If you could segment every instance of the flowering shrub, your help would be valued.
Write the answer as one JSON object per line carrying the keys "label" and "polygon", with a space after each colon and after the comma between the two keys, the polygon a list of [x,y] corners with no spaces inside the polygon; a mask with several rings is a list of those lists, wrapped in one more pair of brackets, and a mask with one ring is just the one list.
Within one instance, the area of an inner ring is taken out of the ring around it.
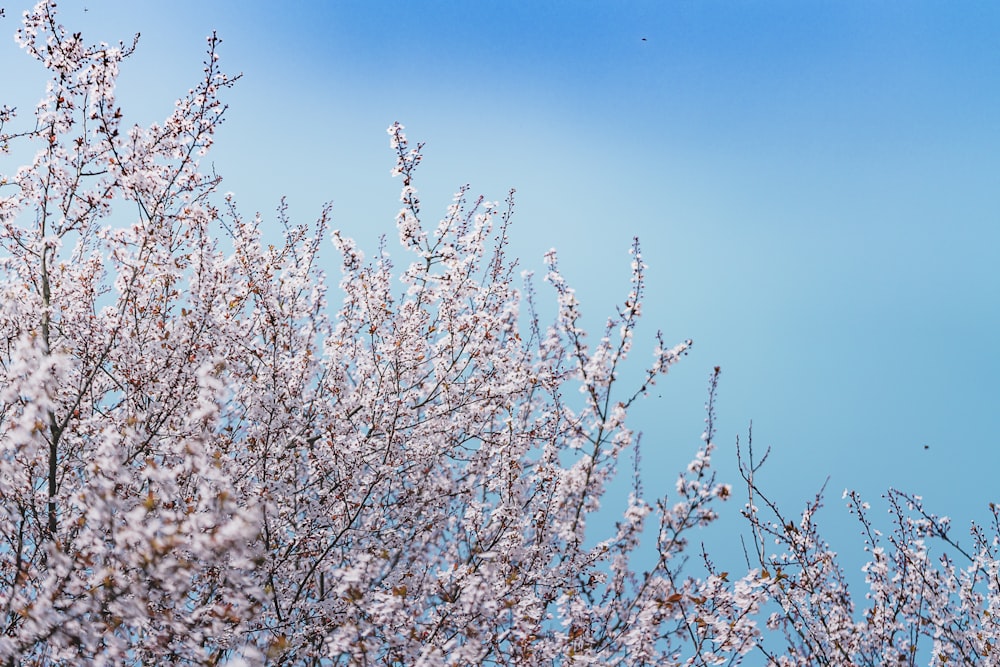
{"label": "flowering shrub", "polygon": [[[313,228],[292,225],[279,209],[285,240],[273,246],[262,240],[262,220],[243,218],[232,198],[216,195],[219,179],[199,167],[226,110],[219,97],[236,80],[219,69],[216,37],[209,38],[203,76],[160,125],[128,126],[115,99],[116,76],[136,44],[92,45],[58,25],[54,2],[42,2],[26,15],[17,40],[50,73],[49,87],[26,130],[11,130],[16,110],[2,108],[2,148],[35,147],[31,163],[4,177],[0,189],[0,374],[0,657],[9,665],[102,664],[713,664],[753,646],[752,604],[732,594],[724,572],[699,581],[680,572],[689,531],[714,520],[713,502],[731,493],[710,474],[710,438],[678,482],[675,501],[646,501],[637,482],[616,529],[601,537],[587,525],[634,434],[626,423],[628,409],[691,345],[659,343],[639,387],[622,391],[617,380],[641,312],[644,266],[637,242],[632,249],[632,289],[593,345],[580,327],[580,305],[559,271],[554,251],[545,260],[558,305],[555,321],[544,325],[536,314],[530,277],[521,291],[505,248],[514,192],[504,206],[459,192],[438,225],[425,225],[413,177],[421,156],[396,123],[389,130],[404,204],[395,222],[407,257],[398,272],[382,247],[368,263],[352,241],[329,229],[328,210]],[[329,235],[342,256],[341,305],[332,309],[318,254]],[[653,517],[658,561],[641,575],[630,567],[644,524]]]}

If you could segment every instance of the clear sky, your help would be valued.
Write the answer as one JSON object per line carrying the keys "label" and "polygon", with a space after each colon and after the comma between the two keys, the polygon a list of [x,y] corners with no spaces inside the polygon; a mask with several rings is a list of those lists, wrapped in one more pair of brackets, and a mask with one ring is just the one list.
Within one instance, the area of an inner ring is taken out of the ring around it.
{"label": "clear sky", "polygon": [[[617,1],[515,1],[143,2],[75,0],[63,8],[64,23],[93,40],[118,40],[140,31],[139,53],[123,73],[120,93],[128,120],[159,120],[199,75],[206,33],[219,31],[223,65],[246,76],[228,98],[232,106],[211,159],[246,212],[271,212],[286,194],[295,220],[313,220],[324,201],[334,201],[334,223],[371,251],[380,233],[393,239],[399,182],[388,177],[392,159],[385,128],[396,119],[427,149],[417,185],[432,221],[462,183],[494,200],[518,188],[513,247],[525,268],[541,269],[543,252],[554,246],[596,329],[627,289],[629,241],[638,234],[650,269],[643,342],[660,326],[670,342],[693,337],[695,349],[634,415],[644,434],[644,471],[648,492],[672,492],[674,476],[698,444],[707,379],[714,364],[723,366],[717,460],[723,478],[736,483],[734,441],[753,419],[756,444],[774,448],[764,483],[792,514],[830,477],[827,511],[820,518],[843,551],[860,555],[861,541],[839,498],[844,487],[858,488],[874,503],[889,485],[923,494],[930,508],[953,517],[957,528],[987,516],[986,503],[998,500],[1000,412],[1000,206],[1000,2]],[[0,44],[0,101],[30,106],[43,92],[37,68],[8,39]],[[21,8],[7,0],[2,33],[13,34]],[[734,528],[740,503],[732,503],[724,526]],[[330,270],[336,280],[337,257],[330,247]]]}

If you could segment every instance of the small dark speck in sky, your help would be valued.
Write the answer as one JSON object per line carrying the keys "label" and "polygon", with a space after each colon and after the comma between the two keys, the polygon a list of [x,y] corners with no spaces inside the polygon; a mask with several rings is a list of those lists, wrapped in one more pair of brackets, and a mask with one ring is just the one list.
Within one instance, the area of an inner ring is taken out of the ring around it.
{"label": "small dark speck in sky", "polygon": [[923,447],[924,450],[928,450],[929,449],[929,445],[925,444]]}
{"label": "small dark speck in sky", "polygon": [[646,42],[647,40],[647,38],[642,36],[641,41]]}

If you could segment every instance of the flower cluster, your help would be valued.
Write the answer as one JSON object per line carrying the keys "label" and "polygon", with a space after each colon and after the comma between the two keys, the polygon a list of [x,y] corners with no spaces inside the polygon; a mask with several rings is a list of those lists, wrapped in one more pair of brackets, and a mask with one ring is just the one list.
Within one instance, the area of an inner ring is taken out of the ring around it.
{"label": "flower cluster", "polygon": [[[972,547],[967,549],[951,536],[949,519],[927,513],[920,498],[891,489],[885,497],[895,527],[887,536],[877,529],[870,517],[870,506],[854,491],[844,491],[848,509],[858,520],[864,536],[868,562],[861,568],[867,588],[861,601],[853,594],[852,579],[841,567],[836,553],[823,539],[815,519],[823,503],[820,492],[796,520],[789,518],[763,493],[755,476],[764,460],[754,461],[751,439],[748,460],[740,463],[750,496],[745,511],[755,537],[760,582],[773,609],[767,624],[775,636],[758,647],[772,666],[923,664],[938,666],[957,664],[996,664],[1000,625],[996,618],[1000,597],[998,546],[1000,542],[1000,514],[993,504],[991,530],[972,524]],[[965,562],[964,568],[956,564],[955,557]]]}

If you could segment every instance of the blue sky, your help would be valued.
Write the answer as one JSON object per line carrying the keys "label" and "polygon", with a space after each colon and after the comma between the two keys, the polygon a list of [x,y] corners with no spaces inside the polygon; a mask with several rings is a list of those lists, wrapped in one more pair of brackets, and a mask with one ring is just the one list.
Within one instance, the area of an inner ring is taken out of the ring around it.
{"label": "blue sky", "polygon": [[[385,128],[395,119],[428,148],[417,185],[431,220],[463,182],[494,200],[518,188],[513,247],[525,268],[541,269],[543,252],[554,246],[596,329],[627,289],[629,240],[638,234],[650,269],[643,342],[660,326],[671,342],[693,337],[696,348],[634,415],[644,434],[644,470],[648,492],[672,491],[675,474],[697,446],[708,375],[715,364],[723,366],[717,460],[722,478],[736,482],[734,442],[753,419],[756,444],[774,448],[764,483],[792,514],[829,478],[829,508],[821,519],[842,551],[860,554],[861,541],[839,498],[844,487],[858,488],[874,502],[889,485],[923,494],[929,506],[964,526],[998,498],[1000,407],[998,336],[1000,284],[1000,3],[721,1],[576,2],[166,2],[80,1],[65,9],[63,21],[93,39],[117,40],[141,31],[139,51],[122,76],[120,93],[128,118],[141,123],[166,116],[174,99],[198,79],[206,34],[218,30],[224,66],[246,76],[228,98],[232,106],[212,159],[244,210],[270,212],[286,194],[294,219],[313,220],[326,200],[334,201],[334,222],[371,251],[380,233],[394,238],[392,221],[399,204]],[[0,43],[1,95],[28,108],[43,92],[37,68],[8,41]],[[718,541],[730,543],[739,504],[733,503]],[[20,8],[8,2],[2,32],[14,33]]]}

